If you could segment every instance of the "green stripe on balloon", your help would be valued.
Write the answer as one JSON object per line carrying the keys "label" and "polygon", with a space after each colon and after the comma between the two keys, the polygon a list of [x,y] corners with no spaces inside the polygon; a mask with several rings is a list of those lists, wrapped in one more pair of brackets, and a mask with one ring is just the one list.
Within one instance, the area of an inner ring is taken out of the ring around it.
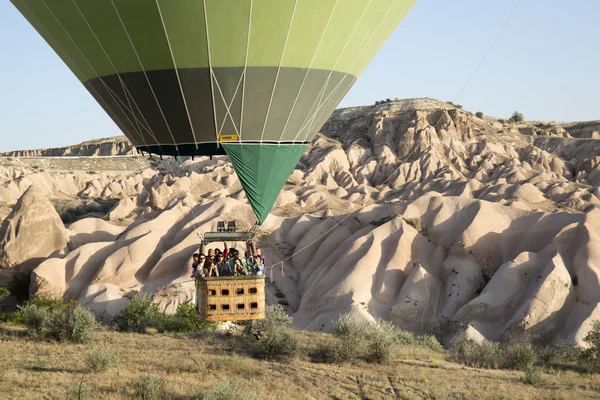
{"label": "green stripe on balloon", "polygon": [[307,144],[292,144],[272,145],[228,143],[223,145],[230,158],[258,221],[259,225],[263,223],[273,206],[282,188],[307,148]]}

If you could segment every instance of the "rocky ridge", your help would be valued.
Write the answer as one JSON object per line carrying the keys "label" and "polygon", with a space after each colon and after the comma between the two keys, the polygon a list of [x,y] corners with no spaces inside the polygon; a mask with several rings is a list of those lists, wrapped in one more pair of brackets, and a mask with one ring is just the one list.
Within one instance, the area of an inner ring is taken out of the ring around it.
{"label": "rocky ridge", "polygon": [[84,142],[80,144],[71,146],[56,148],[33,150],[20,150],[0,153],[0,157],[64,157],[75,156],[82,157],[105,156],[132,155],[136,154],[135,148],[125,136],[117,136],[115,137],[100,139]]}
{"label": "rocky ridge", "polygon": [[[290,177],[258,238],[275,284],[284,293],[297,327],[326,331],[336,316],[347,311],[368,319],[379,317],[392,320],[402,328],[421,333],[433,333],[446,341],[465,336],[478,340],[500,340],[512,331],[526,331],[541,342],[556,334],[580,345],[591,324],[599,315],[600,289],[597,285],[600,243],[595,243],[600,200],[600,170],[594,140],[586,139],[586,151],[581,151],[580,140],[552,138],[552,153],[535,144],[544,138],[522,135],[517,124],[502,123],[492,118],[478,118],[466,111],[429,99],[413,99],[372,106],[336,110]],[[33,269],[31,291],[77,299],[100,315],[113,316],[128,303],[127,293],[138,290],[154,293],[162,310],[169,312],[195,296],[190,278],[192,253],[197,249],[198,235],[216,228],[216,220],[236,219],[241,229],[249,228],[255,220],[227,156],[192,160],[159,160],[141,172],[61,173],[6,166],[1,169],[0,198],[11,206],[32,185],[37,186],[39,195],[56,200],[85,202],[91,209],[99,199],[115,198],[119,202],[104,216],[88,215],[67,227],[67,245]],[[270,291],[268,301],[278,301]]]}

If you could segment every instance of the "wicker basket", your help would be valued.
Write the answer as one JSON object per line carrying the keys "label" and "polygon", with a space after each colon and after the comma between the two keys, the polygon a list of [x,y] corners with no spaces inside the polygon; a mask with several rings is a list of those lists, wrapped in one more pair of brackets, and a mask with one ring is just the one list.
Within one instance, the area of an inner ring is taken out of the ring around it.
{"label": "wicker basket", "polygon": [[265,280],[264,276],[243,276],[241,277],[208,277],[199,278],[197,293],[197,309],[200,316],[203,320],[210,321],[233,321],[263,319],[265,311]]}

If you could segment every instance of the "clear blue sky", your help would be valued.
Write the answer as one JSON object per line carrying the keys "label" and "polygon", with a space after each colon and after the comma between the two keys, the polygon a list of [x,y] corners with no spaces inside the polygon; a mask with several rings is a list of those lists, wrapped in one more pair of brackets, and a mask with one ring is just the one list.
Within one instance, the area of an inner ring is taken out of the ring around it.
{"label": "clear blue sky", "polygon": [[[527,119],[568,121],[600,119],[600,45],[598,29],[600,1],[582,0],[523,0],[513,18],[480,70],[457,101],[470,111],[482,111],[486,114],[507,117],[515,110],[522,111]],[[469,77],[497,35],[516,2],[511,0],[420,0],[341,104],[345,106],[371,104],[376,100],[385,98],[429,97],[452,101]],[[7,0],[0,2],[0,50],[4,60],[0,65],[0,151],[61,146],[95,138],[118,135],[120,131],[51,49]]]}

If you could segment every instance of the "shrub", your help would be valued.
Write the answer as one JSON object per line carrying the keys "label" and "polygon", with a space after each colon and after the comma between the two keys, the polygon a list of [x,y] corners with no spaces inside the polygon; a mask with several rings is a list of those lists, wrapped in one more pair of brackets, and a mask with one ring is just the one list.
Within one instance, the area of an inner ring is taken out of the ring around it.
{"label": "shrub", "polygon": [[[251,325],[247,326],[246,333],[252,342],[254,347],[255,354],[262,357],[271,358],[282,356],[290,356],[295,354],[297,347],[297,340],[291,326],[293,320],[285,311],[281,305],[278,304],[273,306],[268,306],[265,311],[265,319],[254,321]],[[254,340],[255,336],[259,340]]]}
{"label": "shrub", "polygon": [[400,330],[397,334],[397,341],[399,345],[405,346],[418,345],[418,343],[417,339],[412,332],[404,331]]}
{"label": "shrub", "polygon": [[106,371],[116,365],[116,356],[113,350],[110,349],[110,348],[96,347],[88,351],[86,355],[86,365],[88,370],[92,372],[99,372]]}
{"label": "shrub", "polygon": [[573,363],[579,361],[581,357],[581,350],[578,348],[564,342],[560,337],[556,337],[553,341],[545,346],[538,349],[537,350],[538,359],[541,364],[546,367],[550,367],[554,364],[561,363]]}
{"label": "shrub", "polygon": [[532,367],[536,361],[536,352],[533,346],[529,343],[517,343],[508,345],[504,351],[507,363],[509,367],[521,370],[525,370]]}
{"label": "shrub", "polygon": [[84,373],[77,381],[73,382],[67,392],[67,400],[81,400],[94,399],[97,397],[93,395],[93,390],[92,386]]}
{"label": "shrub", "polygon": [[6,287],[0,287],[0,299],[6,297],[7,297],[11,295],[10,290]]}
{"label": "shrub", "polygon": [[47,295],[36,295],[36,297],[29,302],[41,308],[45,308],[50,311],[61,311],[76,304],[76,301],[72,300],[67,302],[63,299]]}
{"label": "shrub", "polygon": [[582,352],[581,363],[588,369],[593,372],[597,372],[600,371],[600,321],[595,321],[592,326],[592,329],[588,333],[584,339],[584,341],[588,344],[588,348]]}
{"label": "shrub", "polygon": [[325,361],[330,362],[339,363],[350,362],[363,355],[369,345],[369,337],[371,334],[371,328],[368,322],[352,315],[342,315],[333,323],[332,332],[339,340],[334,341],[329,349],[323,349],[323,354]]}
{"label": "shrub", "polygon": [[514,111],[512,115],[509,120],[509,121],[514,122],[520,122],[524,121],[524,117],[523,114],[517,111]]}
{"label": "shrub", "polygon": [[250,390],[239,382],[226,379],[218,382],[212,388],[203,398],[205,400],[258,400],[261,398],[257,394]]}
{"label": "shrub", "polygon": [[135,396],[136,399],[145,400],[162,400],[165,396],[165,383],[163,379],[160,379],[150,375],[147,375],[140,378],[136,385]]}
{"label": "shrub", "polygon": [[64,341],[83,342],[89,340],[97,324],[95,317],[90,311],[78,305],[76,305],[59,312],[53,312],[47,324],[47,330],[48,336],[60,341]]}
{"label": "shrub", "polygon": [[203,321],[200,318],[194,304],[180,304],[177,309],[175,314],[166,316],[160,316],[159,319],[163,317],[162,329],[166,331],[179,332],[202,332],[214,330],[215,324]]}
{"label": "shrub", "polygon": [[274,305],[272,306],[267,306],[265,310],[265,318],[261,320],[256,321],[256,328],[259,330],[267,330],[276,327],[284,327],[288,328],[292,326],[293,320],[287,313],[284,308],[280,305]]}
{"label": "shrub", "polygon": [[345,314],[340,316],[333,324],[332,329],[332,333],[336,336],[341,337],[354,336],[358,336],[365,337],[369,331],[369,324],[365,320],[361,319],[349,314]]}
{"label": "shrub", "polygon": [[450,357],[456,362],[475,367],[482,368],[500,368],[504,363],[504,358],[503,353],[498,343],[485,341],[480,344],[467,340],[460,340],[450,349]]}
{"label": "shrub", "polygon": [[389,321],[379,321],[375,324],[371,324],[370,327],[367,338],[368,342],[368,348],[367,359],[370,361],[380,363],[386,363],[391,359],[392,351],[392,347],[398,342],[399,332],[400,330]]}
{"label": "shrub", "polygon": [[144,333],[150,328],[162,329],[163,321],[163,317],[158,308],[158,305],[154,304],[150,295],[145,293],[139,293],[134,295],[129,306],[122,311],[118,318],[118,328],[120,331]]}
{"label": "shrub", "polygon": [[443,347],[440,343],[433,335],[423,335],[416,338],[416,344],[421,347],[429,349],[434,351],[441,352],[445,349]]}
{"label": "shrub", "polygon": [[7,287],[13,297],[14,296],[18,302],[22,302],[26,301],[29,297],[29,286],[31,279],[31,273],[17,272],[13,272],[10,280]]}
{"label": "shrub", "polygon": [[534,386],[537,386],[543,383],[543,377],[542,372],[540,367],[536,367],[531,365],[532,366],[528,366],[525,370],[525,373],[523,379],[524,383],[527,384]]}
{"label": "shrub", "polygon": [[257,354],[266,358],[274,358],[282,356],[291,356],[296,353],[297,345],[297,341],[292,330],[288,328],[276,327],[264,332],[263,336],[257,342],[259,345]]}
{"label": "shrub", "polygon": [[50,311],[45,307],[41,307],[35,304],[29,303],[25,303],[27,304],[18,307],[20,314],[21,320],[27,325],[29,329],[38,333],[42,331],[45,327],[50,317]]}
{"label": "shrub", "polygon": [[477,118],[481,118],[479,119],[483,118],[484,114],[483,112],[479,111],[478,112],[477,111],[475,115]]}

